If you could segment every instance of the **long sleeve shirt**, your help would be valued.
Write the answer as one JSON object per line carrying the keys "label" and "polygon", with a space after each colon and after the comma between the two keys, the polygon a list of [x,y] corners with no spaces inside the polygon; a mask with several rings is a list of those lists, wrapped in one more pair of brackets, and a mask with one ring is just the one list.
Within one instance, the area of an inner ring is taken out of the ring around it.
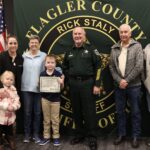
{"label": "long sleeve shirt", "polygon": [[[9,97],[1,97],[0,95],[0,125],[10,125],[14,123],[16,118],[16,116],[15,111],[19,109],[21,105],[19,100],[19,96],[18,95],[15,87],[14,86],[10,86],[12,87],[6,88],[8,87],[0,88],[0,92],[4,90],[8,92],[9,93]],[[10,104],[13,108],[13,111],[9,111],[8,108]]]}

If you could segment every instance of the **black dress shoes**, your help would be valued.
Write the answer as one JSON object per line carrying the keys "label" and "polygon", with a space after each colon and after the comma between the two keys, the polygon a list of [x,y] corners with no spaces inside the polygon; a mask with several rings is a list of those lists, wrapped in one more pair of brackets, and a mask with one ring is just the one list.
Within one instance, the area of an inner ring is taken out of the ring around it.
{"label": "black dress shoes", "polygon": [[115,139],[114,144],[114,145],[118,145],[122,143],[124,141],[124,137],[123,136],[119,136]]}
{"label": "black dress shoes", "polygon": [[139,146],[139,142],[137,138],[133,138],[132,142],[131,143],[132,148],[138,148]]}
{"label": "black dress shoes", "polygon": [[72,144],[70,145],[74,145],[80,143],[84,141],[84,137],[76,137],[72,139],[70,143]]}
{"label": "black dress shoes", "polygon": [[90,150],[97,150],[97,139],[94,137],[89,137],[89,146]]}
{"label": "black dress shoes", "polygon": [[146,143],[147,146],[150,147],[150,140],[147,140]]}

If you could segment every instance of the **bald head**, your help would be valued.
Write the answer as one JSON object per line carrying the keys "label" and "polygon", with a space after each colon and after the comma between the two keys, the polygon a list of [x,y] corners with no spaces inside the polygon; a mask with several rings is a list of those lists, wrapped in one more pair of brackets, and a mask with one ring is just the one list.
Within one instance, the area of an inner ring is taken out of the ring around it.
{"label": "bald head", "polygon": [[73,29],[73,33],[77,31],[83,32],[83,34],[86,34],[85,30],[83,29],[85,28],[80,27],[76,27]]}
{"label": "bald head", "polygon": [[128,44],[130,40],[132,31],[131,32],[131,27],[127,24],[122,24],[119,28],[119,33],[120,39],[123,43]]}
{"label": "bald head", "polygon": [[84,43],[86,39],[86,33],[84,29],[85,28],[79,27],[75,27],[73,30],[72,34],[74,42],[76,47],[81,47]]}

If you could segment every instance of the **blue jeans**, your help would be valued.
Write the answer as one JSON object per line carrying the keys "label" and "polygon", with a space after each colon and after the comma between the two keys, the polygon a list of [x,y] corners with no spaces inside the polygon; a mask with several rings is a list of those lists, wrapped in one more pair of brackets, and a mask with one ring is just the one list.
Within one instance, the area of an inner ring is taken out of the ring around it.
{"label": "blue jeans", "polygon": [[[23,90],[23,94],[24,108],[24,128],[25,136],[31,136],[31,134],[32,132],[34,137],[38,137],[39,136],[41,120],[41,97],[40,93],[28,92],[24,92]],[[34,130],[31,130],[32,129]]]}
{"label": "blue jeans", "polygon": [[130,87],[126,89],[123,89],[117,88],[115,92],[116,110],[117,114],[118,128],[118,135],[121,136],[125,136],[126,134],[126,114],[125,109],[127,101],[127,99],[130,105],[131,115],[132,133],[132,137],[139,137],[141,132],[141,115],[140,108],[141,90],[141,86],[136,86],[134,87]]}

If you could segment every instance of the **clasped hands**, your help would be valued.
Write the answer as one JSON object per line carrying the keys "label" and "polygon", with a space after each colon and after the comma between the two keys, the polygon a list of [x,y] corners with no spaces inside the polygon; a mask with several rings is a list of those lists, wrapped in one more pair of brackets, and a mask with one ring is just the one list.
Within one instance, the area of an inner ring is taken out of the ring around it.
{"label": "clasped hands", "polygon": [[119,84],[119,88],[122,89],[126,89],[127,85],[128,87],[128,83],[125,79],[121,79],[120,83]]}

